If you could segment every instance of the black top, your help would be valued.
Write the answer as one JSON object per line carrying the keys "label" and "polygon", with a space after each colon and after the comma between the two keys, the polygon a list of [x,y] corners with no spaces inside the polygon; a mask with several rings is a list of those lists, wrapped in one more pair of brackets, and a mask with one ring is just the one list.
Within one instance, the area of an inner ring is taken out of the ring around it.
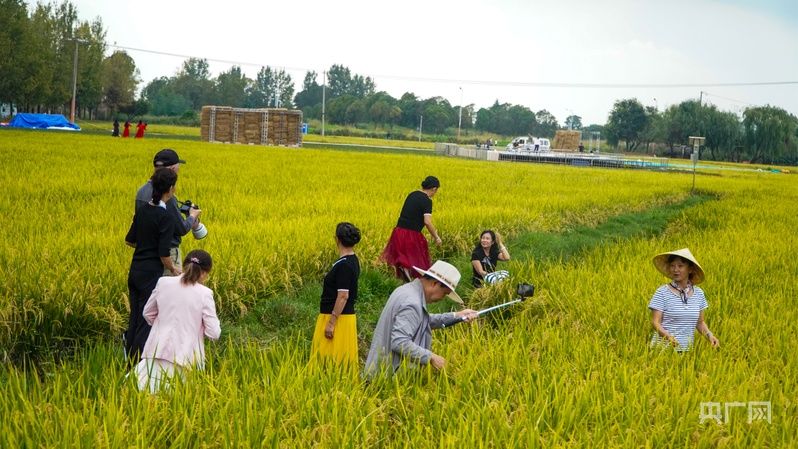
{"label": "black top", "polygon": [[325,314],[332,314],[339,290],[348,290],[349,296],[345,306],[341,314],[355,314],[354,304],[356,303],[358,288],[358,280],[360,272],[360,265],[357,255],[352,254],[342,257],[335,262],[332,268],[324,278],[320,307],[320,313]]}
{"label": "black top", "polygon": [[125,240],[136,244],[131,265],[131,270],[144,271],[162,271],[164,267],[160,257],[169,257],[171,244],[175,223],[169,212],[160,206],[153,206],[148,204],[137,211]]}
{"label": "black top", "polygon": [[[188,216],[184,216],[179,210],[178,201],[177,197],[173,195],[167,203],[166,201],[167,210],[173,217],[175,221],[174,234],[171,241],[172,248],[179,247],[182,241],[182,236],[184,236],[190,231],[193,226],[195,221],[194,217]],[[135,205],[136,210],[147,204],[151,201],[153,190],[151,180],[150,180],[138,189],[136,196]]]}
{"label": "black top", "polygon": [[[483,270],[487,273],[495,271],[496,266],[499,254],[498,252],[490,251],[490,255],[485,255],[483,248],[481,246],[474,249],[471,256],[472,261],[479,260]],[[479,287],[482,285],[483,278],[472,265],[473,276],[472,281],[474,286]]]}
{"label": "black top", "polygon": [[414,191],[408,195],[404,203],[397,225],[398,227],[419,232],[424,228],[424,214],[432,214],[432,201],[430,197],[422,191]]}

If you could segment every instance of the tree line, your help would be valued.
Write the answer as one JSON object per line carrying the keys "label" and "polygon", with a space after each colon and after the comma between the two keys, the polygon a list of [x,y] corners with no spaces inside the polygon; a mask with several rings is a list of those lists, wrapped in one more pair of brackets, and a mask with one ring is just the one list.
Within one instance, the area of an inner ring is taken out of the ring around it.
{"label": "tree line", "polygon": [[[0,0],[0,103],[15,103],[19,111],[65,113],[71,100],[75,47],[78,46],[76,105],[78,116],[87,118],[115,116],[122,112],[130,117],[145,115],[194,117],[204,104],[249,108],[277,107],[301,109],[306,119],[323,119],[329,124],[414,129],[423,126],[424,132],[452,136],[459,127],[465,136],[490,134],[502,136],[531,135],[552,138],[558,129],[598,131],[613,145],[623,144],[626,152],[649,152],[654,144],[665,147],[670,156],[680,155],[690,136],[706,136],[703,150],[716,160],[798,164],[798,119],[781,108],[770,106],[747,108],[741,117],[691,99],[660,112],[657,108],[645,107],[635,99],[618,100],[610,112],[606,125],[594,125],[584,128],[579,115],[568,116],[563,127],[546,108],[533,113],[529,107],[496,101],[490,107],[477,109],[474,105],[452,105],[443,97],[420,98],[410,91],[397,98],[378,90],[373,78],[352,73],[348,67],[336,63],[321,75],[314,71],[307,72],[298,93],[290,74],[264,65],[252,80],[236,65],[212,78],[207,59],[190,58],[184,61],[173,76],[153,79],[136,95],[141,79],[134,60],[123,50],[107,55],[106,31],[99,17],[91,21],[79,21],[76,7],[70,2],[38,3],[30,15],[24,0]],[[476,138],[463,137],[465,143]]]}
{"label": "tree line", "polygon": [[[99,17],[91,21],[79,21],[76,7],[71,2],[55,3],[38,3],[30,14],[24,0],[0,0],[0,102],[15,104],[20,111],[64,113],[70,106],[73,90],[73,68],[78,67],[75,87],[76,97],[76,109],[86,115],[92,116],[101,105],[117,110],[133,107],[134,97],[139,80],[139,73],[132,58],[123,52],[116,52],[107,57],[106,31]],[[76,45],[78,57],[76,65],[74,58]]]}
{"label": "tree line", "polygon": [[715,105],[702,105],[700,100],[692,99],[670,106],[663,112],[651,106],[644,107],[636,98],[616,101],[604,129],[604,134],[611,145],[617,145],[622,141],[626,152],[651,152],[652,143],[664,145],[671,156],[684,155],[690,136],[705,137],[700,157],[707,157],[702,153],[707,152],[710,159],[739,162],[744,161],[792,165],[798,164],[798,118],[781,108],[770,106],[754,106],[746,108],[740,118],[733,112],[719,110]]}

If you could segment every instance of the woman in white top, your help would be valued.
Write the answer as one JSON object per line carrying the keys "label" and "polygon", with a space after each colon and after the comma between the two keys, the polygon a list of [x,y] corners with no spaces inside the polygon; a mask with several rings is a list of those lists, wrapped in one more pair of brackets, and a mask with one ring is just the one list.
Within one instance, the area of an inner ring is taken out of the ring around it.
{"label": "woman in white top", "polygon": [[708,306],[703,290],[696,286],[705,280],[704,272],[688,248],[657,255],[653,261],[655,265],[662,274],[672,279],[670,283],[662,286],[655,292],[649,304],[652,314],[652,324],[656,332],[652,338],[651,345],[670,343],[680,352],[689,350],[696,330],[707,338],[714,347],[719,347],[719,342],[709,329],[704,319],[704,311]]}
{"label": "woman in white top", "polygon": [[167,385],[161,385],[167,382],[177,374],[182,378],[185,370],[195,367],[202,369],[204,365],[204,337],[218,341],[221,331],[213,297],[213,291],[203,285],[212,267],[211,255],[202,250],[193,250],[184,259],[184,273],[176,277],[161,277],[143,310],[143,317],[152,327],[144,348],[141,362],[136,366],[139,389],[155,392]]}

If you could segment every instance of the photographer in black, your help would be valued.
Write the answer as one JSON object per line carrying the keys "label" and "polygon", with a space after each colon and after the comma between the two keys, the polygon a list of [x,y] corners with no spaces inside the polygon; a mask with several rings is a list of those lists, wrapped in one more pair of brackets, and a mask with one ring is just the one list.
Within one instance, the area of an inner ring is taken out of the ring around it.
{"label": "photographer in black", "polygon": [[[190,208],[186,216],[182,215],[179,208],[177,198],[173,196],[166,202],[166,209],[175,221],[174,233],[171,240],[170,247],[170,257],[176,266],[182,270],[182,254],[180,250],[180,245],[182,241],[182,237],[188,233],[192,229],[196,230],[199,226],[199,217],[201,210],[194,207]],[[185,164],[185,161],[180,159],[177,153],[171,149],[165,149],[158,152],[155,156],[153,161],[155,170],[162,168],[168,168],[178,174],[181,164]],[[152,178],[142,185],[136,194],[135,207],[137,211],[151,200],[152,196]],[[168,276],[173,274],[165,269],[163,275]]]}

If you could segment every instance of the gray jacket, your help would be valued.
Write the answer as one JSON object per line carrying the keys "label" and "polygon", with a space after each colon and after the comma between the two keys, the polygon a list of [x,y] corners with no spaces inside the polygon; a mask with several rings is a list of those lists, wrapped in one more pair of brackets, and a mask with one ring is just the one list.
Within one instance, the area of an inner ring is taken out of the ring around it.
{"label": "gray jacket", "polygon": [[371,377],[375,374],[386,374],[395,372],[402,363],[403,358],[407,358],[408,365],[412,367],[427,364],[433,354],[430,350],[432,338],[431,329],[436,329],[455,319],[455,313],[431,314],[427,312],[422,282],[417,279],[412,282],[399,287],[390,296],[382,312],[376,327],[364,370],[364,376]]}

